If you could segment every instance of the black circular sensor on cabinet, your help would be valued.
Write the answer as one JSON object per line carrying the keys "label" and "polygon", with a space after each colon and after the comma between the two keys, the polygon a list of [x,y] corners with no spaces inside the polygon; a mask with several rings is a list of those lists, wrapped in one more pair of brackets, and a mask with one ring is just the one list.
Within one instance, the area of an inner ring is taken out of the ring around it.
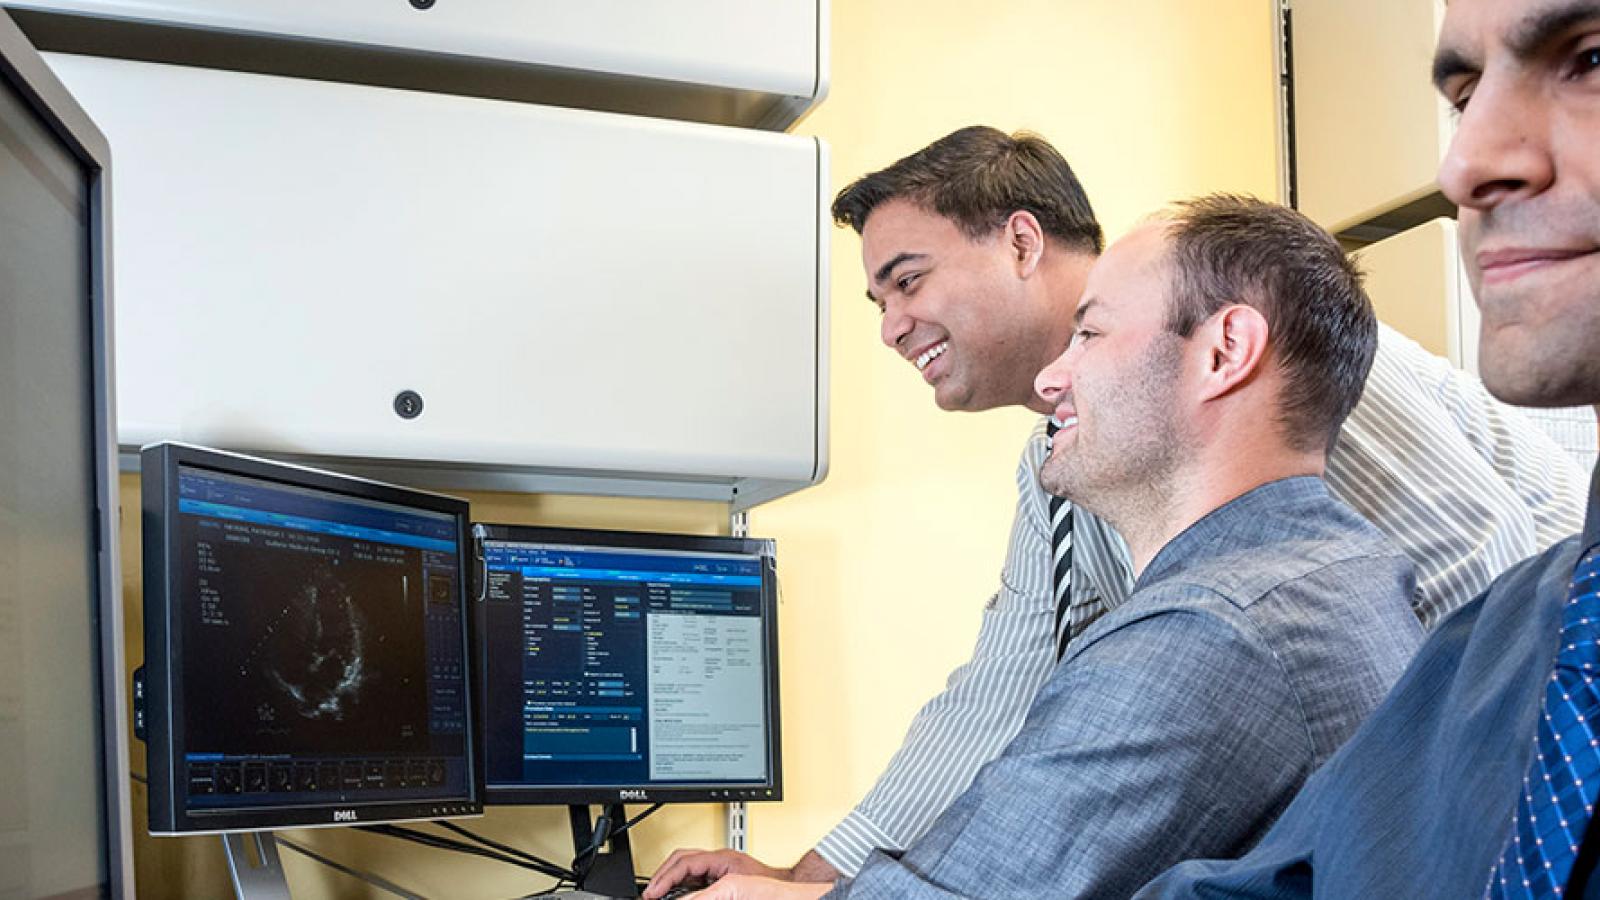
{"label": "black circular sensor on cabinet", "polygon": [[430,8],[435,5],[435,0],[410,0],[411,5],[418,10],[425,10]]}
{"label": "black circular sensor on cabinet", "polygon": [[419,393],[411,390],[403,390],[394,397],[393,407],[397,415],[404,419],[414,419],[422,413],[424,405],[423,399]]}

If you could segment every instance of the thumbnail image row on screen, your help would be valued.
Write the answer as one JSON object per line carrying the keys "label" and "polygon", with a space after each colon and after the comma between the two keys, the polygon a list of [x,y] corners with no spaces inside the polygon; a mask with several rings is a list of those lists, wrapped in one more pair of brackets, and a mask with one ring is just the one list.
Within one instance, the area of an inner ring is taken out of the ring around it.
{"label": "thumbnail image row on screen", "polygon": [[422,759],[372,759],[277,762],[189,762],[188,767],[188,789],[191,796],[258,794],[345,794],[368,791],[437,788],[445,785],[448,777],[448,763],[443,757]]}

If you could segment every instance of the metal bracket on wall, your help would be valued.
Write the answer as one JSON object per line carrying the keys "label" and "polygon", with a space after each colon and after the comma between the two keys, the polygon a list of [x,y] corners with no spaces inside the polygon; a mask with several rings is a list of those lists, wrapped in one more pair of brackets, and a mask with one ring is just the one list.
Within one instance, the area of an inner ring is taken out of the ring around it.
{"label": "metal bracket on wall", "polygon": [[728,848],[741,852],[748,852],[748,832],[747,803],[740,801],[727,803],[727,819],[726,823],[727,831],[726,843]]}
{"label": "metal bracket on wall", "polygon": [[[748,842],[748,829],[747,806],[742,800],[725,804],[726,810],[726,847],[741,852],[747,852]],[[749,537],[747,512],[740,511],[730,514],[730,535],[736,537]]]}
{"label": "metal bracket on wall", "polygon": [[1296,159],[1293,55],[1292,0],[1276,0],[1277,18],[1274,24],[1277,32],[1274,42],[1279,98],[1277,106],[1280,130],[1278,169],[1279,191],[1283,202],[1292,208],[1298,208]]}

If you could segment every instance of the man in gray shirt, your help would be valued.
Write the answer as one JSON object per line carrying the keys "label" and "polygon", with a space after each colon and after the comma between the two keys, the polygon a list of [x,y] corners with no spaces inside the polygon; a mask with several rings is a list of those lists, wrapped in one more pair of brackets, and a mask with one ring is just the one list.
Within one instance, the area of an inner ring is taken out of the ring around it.
{"label": "man in gray shirt", "polygon": [[[1114,244],[1089,274],[1068,351],[1039,375],[1035,386],[1061,424],[1040,474],[1045,487],[1109,521],[1126,539],[1137,582],[1128,600],[1090,624],[1040,690],[1017,737],[902,856],[875,851],[855,878],[838,881],[829,897],[1124,897],[1167,864],[1193,856],[1243,853],[1282,811],[1307,775],[1354,731],[1404,668],[1423,633],[1409,606],[1415,580],[1411,563],[1353,510],[1331,498],[1322,480],[1328,450],[1360,393],[1376,350],[1376,322],[1355,270],[1330,236],[1291,209],[1221,195],[1187,203]],[[730,874],[704,891],[705,898],[818,897],[828,887]]]}

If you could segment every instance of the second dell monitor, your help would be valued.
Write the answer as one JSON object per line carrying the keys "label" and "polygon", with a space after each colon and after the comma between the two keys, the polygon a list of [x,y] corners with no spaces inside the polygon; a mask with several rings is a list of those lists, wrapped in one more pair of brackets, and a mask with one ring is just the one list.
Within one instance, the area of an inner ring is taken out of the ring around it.
{"label": "second dell monitor", "polygon": [[781,798],[775,647],[776,589],[771,541],[748,539],[481,525],[478,533],[483,570],[482,598],[488,803],[608,803],[677,800],[765,800]]}

